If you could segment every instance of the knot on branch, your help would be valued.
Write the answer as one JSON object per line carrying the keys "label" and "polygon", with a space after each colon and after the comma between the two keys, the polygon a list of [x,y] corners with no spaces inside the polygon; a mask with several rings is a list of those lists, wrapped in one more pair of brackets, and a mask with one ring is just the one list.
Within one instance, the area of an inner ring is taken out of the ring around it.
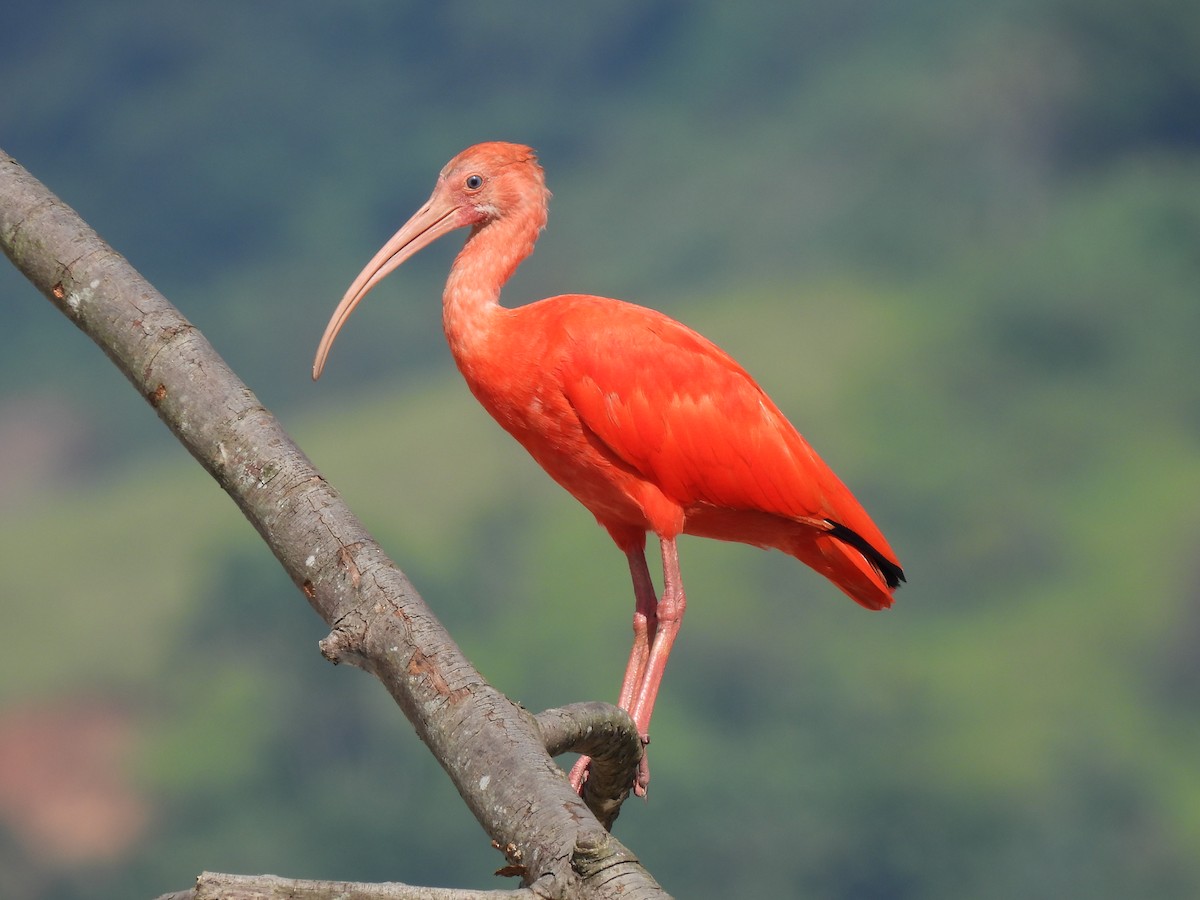
{"label": "knot on branch", "polygon": [[330,634],[320,641],[318,645],[323,656],[335,665],[344,663],[360,668],[367,669],[365,647],[366,623],[357,617],[347,616],[337,622]]}
{"label": "knot on branch", "polygon": [[594,841],[586,837],[580,839],[576,844],[571,862],[572,868],[584,881],[596,879],[611,883],[619,881],[621,869],[640,864],[638,858],[605,831],[600,838]]}

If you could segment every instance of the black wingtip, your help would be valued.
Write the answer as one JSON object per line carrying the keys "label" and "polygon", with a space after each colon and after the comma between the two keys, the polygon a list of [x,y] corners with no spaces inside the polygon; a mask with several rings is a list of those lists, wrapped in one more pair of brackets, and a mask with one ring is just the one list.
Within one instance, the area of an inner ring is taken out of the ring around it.
{"label": "black wingtip", "polygon": [[901,567],[887,558],[855,531],[839,523],[829,520],[825,520],[829,528],[829,534],[858,550],[879,572],[889,588],[894,589],[906,581],[904,573]]}

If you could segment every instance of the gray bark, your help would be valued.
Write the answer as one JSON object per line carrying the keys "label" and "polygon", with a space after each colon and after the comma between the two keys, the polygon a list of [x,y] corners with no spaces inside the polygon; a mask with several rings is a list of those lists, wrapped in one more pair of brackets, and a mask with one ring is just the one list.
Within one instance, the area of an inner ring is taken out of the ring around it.
{"label": "gray bark", "polygon": [[160,896],[157,900],[538,900],[538,895],[529,889],[506,891],[480,891],[422,887],[396,883],[365,883],[281,878],[273,875],[251,876],[204,873],[198,877],[195,889]]}

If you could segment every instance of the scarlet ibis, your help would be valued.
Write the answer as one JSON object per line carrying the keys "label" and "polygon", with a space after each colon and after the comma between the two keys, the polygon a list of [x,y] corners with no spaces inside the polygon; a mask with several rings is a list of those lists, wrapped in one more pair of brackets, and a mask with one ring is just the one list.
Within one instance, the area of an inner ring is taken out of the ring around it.
{"label": "scarlet ibis", "polygon": [[[336,335],[365,295],[409,257],[454,229],[470,227],[468,239],[452,265],[443,295],[443,328],[454,358],[473,395],[552,477],[591,512],[627,557],[635,594],[634,643],[617,702],[630,713],[645,741],[658,688],[686,606],[676,543],[682,533],[782,550],[819,572],[866,609],[888,608],[904,573],[886,539],[855,498],[745,370],[714,343],[660,312],[618,300],[575,294],[556,296],[513,309],[499,306],[500,289],[532,249],[546,222],[549,193],[533,149],[512,143],[490,142],[467,148],[443,167],[429,201],[386,243],[353,282],[332,315],[317,350],[312,377],[319,378]],[[658,536],[664,573],[661,598],[655,594],[644,551],[648,531]],[[586,757],[571,772],[577,790],[586,777]],[[649,771],[642,767],[634,789],[644,794]]]}

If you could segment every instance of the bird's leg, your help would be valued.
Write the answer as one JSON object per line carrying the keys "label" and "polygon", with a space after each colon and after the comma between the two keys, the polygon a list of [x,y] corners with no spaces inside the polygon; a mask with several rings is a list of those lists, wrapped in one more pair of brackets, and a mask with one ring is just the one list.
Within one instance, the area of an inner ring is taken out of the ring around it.
{"label": "bird's leg", "polygon": [[[652,635],[649,656],[630,712],[640,733],[646,738],[655,700],[672,646],[679,629],[686,606],[686,600],[682,584],[677,548],[674,538],[660,538],[663,564],[663,592],[656,608],[656,625]],[[648,769],[639,774],[638,793],[644,793],[645,785],[642,776],[648,781]]]}
{"label": "bird's leg", "polygon": [[655,592],[645,557],[643,545],[626,552],[634,587],[636,605],[633,620],[634,641],[618,700],[618,707],[631,712],[635,696],[644,678],[652,642],[656,636],[658,599]]}
{"label": "bird's leg", "polygon": [[[636,546],[626,549],[635,595],[635,612],[633,618],[634,641],[618,700],[618,706],[632,714],[632,703],[644,679],[653,641],[657,631],[657,609],[658,603],[646,560],[643,543],[639,541]],[[582,787],[590,761],[590,757],[582,756],[573,767],[569,777],[573,788],[578,792]],[[645,785],[648,781],[648,766],[644,755],[635,785],[635,792],[640,796],[645,794]],[[646,730],[639,730],[643,741],[648,741]]]}

